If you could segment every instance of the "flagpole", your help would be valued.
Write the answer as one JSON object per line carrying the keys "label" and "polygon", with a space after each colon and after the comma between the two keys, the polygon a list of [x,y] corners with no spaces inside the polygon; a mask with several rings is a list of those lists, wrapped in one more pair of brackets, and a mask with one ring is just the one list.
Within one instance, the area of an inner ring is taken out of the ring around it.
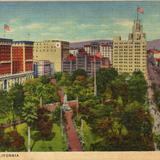
{"label": "flagpole", "polygon": [[78,120],[78,116],[79,104],[79,100],[77,95],[77,107],[76,105],[77,111],[77,118]]}
{"label": "flagpole", "polygon": [[4,30],[4,39],[6,36],[5,27]]}
{"label": "flagpole", "polygon": [[27,34],[28,38],[28,41],[30,41],[30,33]]}
{"label": "flagpole", "polygon": [[96,57],[94,55],[94,96],[97,96],[97,91],[96,78]]}
{"label": "flagpole", "polygon": [[139,6],[137,6],[137,21],[139,18],[138,10]]}

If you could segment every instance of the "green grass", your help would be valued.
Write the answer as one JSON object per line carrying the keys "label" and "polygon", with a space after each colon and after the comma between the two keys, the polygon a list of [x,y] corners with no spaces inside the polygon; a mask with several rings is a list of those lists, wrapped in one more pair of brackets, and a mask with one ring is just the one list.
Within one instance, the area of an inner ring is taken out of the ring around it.
{"label": "green grass", "polygon": [[61,135],[61,131],[60,127],[56,124],[53,124],[53,128],[54,136],[51,140],[47,141],[41,140],[37,141],[35,145],[34,146],[32,151],[65,151],[67,148],[67,146],[64,139]]}
{"label": "green grass", "polygon": [[90,150],[90,146],[92,142],[93,144],[93,139],[94,137],[91,131],[91,129],[84,120],[83,134],[84,135],[83,138],[85,144],[84,147],[85,150],[88,151]]}
{"label": "green grass", "polygon": [[[83,134],[84,148],[85,151],[91,151],[91,144],[97,141],[101,140],[101,138],[92,133],[90,126],[83,120],[84,124],[83,122]],[[80,135],[80,128],[78,128],[78,131]]]}
{"label": "green grass", "polygon": [[6,116],[0,117],[0,124],[10,123],[10,122],[12,119],[12,114],[10,113]]}
{"label": "green grass", "polygon": [[[32,149],[32,151],[64,151],[68,148],[67,147],[64,137],[61,136],[61,131],[60,126],[56,125],[58,124],[53,124],[53,128],[52,130],[54,135],[52,139],[50,140],[39,140],[35,141],[35,143]],[[27,125],[24,123],[16,126],[17,128],[18,133],[22,136],[23,136],[25,140],[25,145],[27,149]],[[32,131],[32,128],[31,131],[31,148],[34,142],[33,141],[33,137],[36,132],[37,131]],[[5,130],[5,132],[8,132],[12,130],[14,128],[10,127]]]}

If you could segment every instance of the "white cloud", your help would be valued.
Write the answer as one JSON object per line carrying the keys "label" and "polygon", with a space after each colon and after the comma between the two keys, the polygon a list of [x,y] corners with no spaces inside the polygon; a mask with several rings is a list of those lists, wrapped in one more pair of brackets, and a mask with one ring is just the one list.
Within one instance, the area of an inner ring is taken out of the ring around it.
{"label": "white cloud", "polygon": [[120,20],[116,20],[115,24],[125,27],[132,27],[133,23],[134,22],[128,19],[118,19]]}
{"label": "white cloud", "polygon": [[12,18],[14,19],[10,19],[9,22],[10,23],[14,23],[18,21],[18,18]]}
{"label": "white cloud", "polygon": [[104,24],[82,24],[78,27],[85,29],[99,29],[97,28],[101,29],[105,29],[108,28],[108,25]]}
{"label": "white cloud", "polygon": [[21,29],[26,29],[30,30],[41,29],[45,28],[47,25],[44,23],[33,23],[23,26],[18,27]]}

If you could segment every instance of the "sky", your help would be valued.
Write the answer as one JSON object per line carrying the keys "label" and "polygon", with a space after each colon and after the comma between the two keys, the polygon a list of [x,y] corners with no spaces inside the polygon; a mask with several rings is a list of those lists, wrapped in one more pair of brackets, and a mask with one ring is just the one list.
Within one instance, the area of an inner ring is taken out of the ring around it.
{"label": "sky", "polygon": [[53,39],[58,40],[64,40],[72,42],[101,39],[113,39],[113,37],[121,35],[123,39],[127,39],[128,33],[132,31],[133,20],[136,18],[136,10],[137,6],[144,8],[144,13],[139,16],[142,21],[143,27],[145,32],[147,36],[147,40],[160,39],[160,2],[139,2],[134,2],[0,2],[0,37],[4,37],[4,33],[3,27],[5,23],[10,26],[11,30],[10,32],[6,32],[5,37],[10,38],[16,40],[30,40],[37,41]]}

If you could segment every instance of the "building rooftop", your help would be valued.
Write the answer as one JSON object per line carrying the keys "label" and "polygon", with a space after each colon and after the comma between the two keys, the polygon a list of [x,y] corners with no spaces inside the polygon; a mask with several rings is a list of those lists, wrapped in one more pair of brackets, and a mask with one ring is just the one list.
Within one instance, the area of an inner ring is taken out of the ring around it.
{"label": "building rooftop", "polygon": [[30,45],[34,43],[33,41],[13,41],[14,44],[18,44],[16,43],[21,44],[19,43],[26,44],[30,44]]}
{"label": "building rooftop", "polygon": [[14,40],[5,38],[0,38],[0,42],[12,42]]}
{"label": "building rooftop", "polygon": [[156,54],[160,54],[160,50],[153,49],[149,49],[151,50],[147,50],[151,53]]}
{"label": "building rooftop", "polygon": [[41,41],[37,41],[34,43],[38,43],[49,42],[57,42],[70,43],[67,41],[55,40],[43,40]]}

